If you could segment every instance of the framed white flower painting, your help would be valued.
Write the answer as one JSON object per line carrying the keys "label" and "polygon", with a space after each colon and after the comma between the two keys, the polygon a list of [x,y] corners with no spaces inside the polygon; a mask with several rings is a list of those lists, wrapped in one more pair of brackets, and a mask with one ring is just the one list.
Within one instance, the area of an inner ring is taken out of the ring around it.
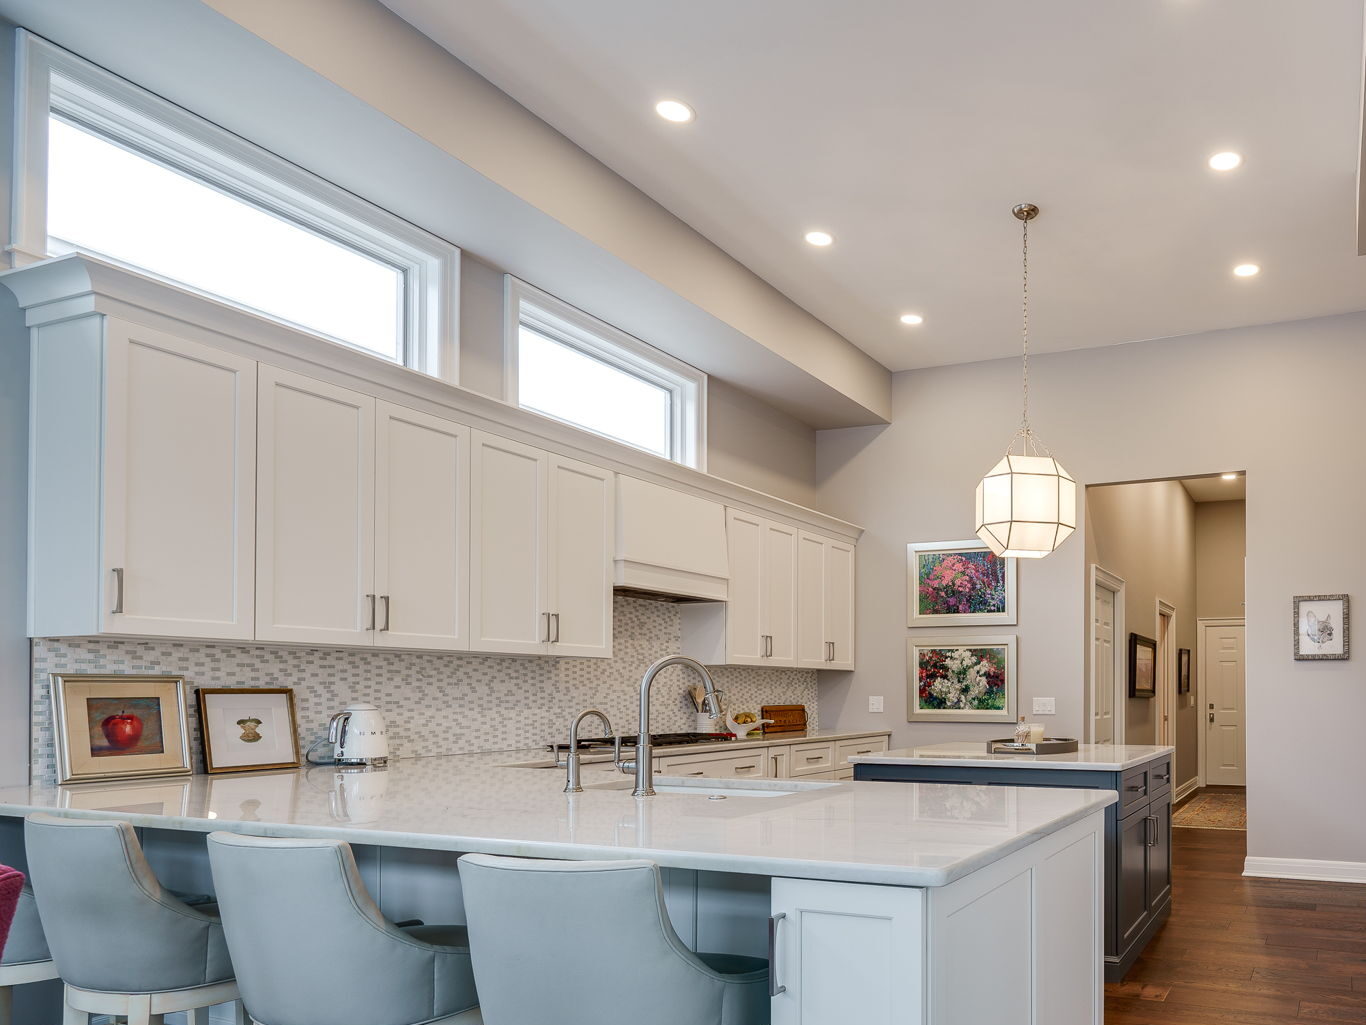
{"label": "framed white flower painting", "polygon": [[912,638],[909,642],[907,701],[907,721],[972,722],[1014,722],[1016,718],[1016,635],[965,638],[955,637]]}

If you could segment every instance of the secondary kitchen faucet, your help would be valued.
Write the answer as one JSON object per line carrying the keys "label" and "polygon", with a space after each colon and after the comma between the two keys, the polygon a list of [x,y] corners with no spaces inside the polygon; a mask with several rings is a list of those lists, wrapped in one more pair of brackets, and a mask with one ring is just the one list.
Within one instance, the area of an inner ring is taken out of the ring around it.
{"label": "secondary kitchen faucet", "polygon": [[595,716],[602,721],[608,735],[614,740],[614,762],[619,764],[621,760],[621,737],[616,734],[606,714],[597,709],[590,709],[579,713],[571,723],[566,761],[567,777],[564,793],[579,793],[583,791],[580,779],[580,758],[578,748],[578,733],[580,725],[586,718]]}
{"label": "secondary kitchen faucet", "polygon": [[635,770],[635,784],[632,797],[646,797],[656,795],[652,783],[652,747],[650,737],[650,692],[654,679],[661,670],[674,665],[686,666],[694,670],[702,679],[705,688],[704,707],[713,721],[720,716],[720,704],[716,687],[708,671],[699,661],[686,656],[678,655],[663,658],[652,664],[646,671],[642,679],[640,690],[639,721],[634,761],[622,761],[618,758],[616,765],[622,771]]}

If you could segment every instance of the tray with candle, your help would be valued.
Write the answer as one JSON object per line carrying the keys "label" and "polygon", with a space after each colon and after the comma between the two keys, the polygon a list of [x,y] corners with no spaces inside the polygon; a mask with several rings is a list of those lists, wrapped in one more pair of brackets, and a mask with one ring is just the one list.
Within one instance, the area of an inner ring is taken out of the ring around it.
{"label": "tray with candle", "polygon": [[1045,738],[1038,741],[1022,743],[1017,743],[1012,738],[988,741],[988,753],[1036,754],[1038,755],[1071,753],[1079,751],[1079,740],[1071,738]]}

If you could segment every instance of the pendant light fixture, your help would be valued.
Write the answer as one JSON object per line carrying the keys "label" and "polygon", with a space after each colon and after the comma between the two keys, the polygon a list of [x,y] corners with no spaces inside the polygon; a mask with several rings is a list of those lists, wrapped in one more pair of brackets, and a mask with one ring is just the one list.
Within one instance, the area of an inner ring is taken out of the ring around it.
{"label": "pendant light fixture", "polygon": [[1041,558],[1052,552],[1076,530],[1076,482],[1053,457],[1033,431],[1029,419],[1029,347],[1028,238],[1029,222],[1039,215],[1039,207],[1028,203],[1015,206],[1012,212],[1022,223],[1022,350],[1023,413],[1021,425],[1008,446],[1006,454],[979,483],[976,493],[976,534],[998,557]]}

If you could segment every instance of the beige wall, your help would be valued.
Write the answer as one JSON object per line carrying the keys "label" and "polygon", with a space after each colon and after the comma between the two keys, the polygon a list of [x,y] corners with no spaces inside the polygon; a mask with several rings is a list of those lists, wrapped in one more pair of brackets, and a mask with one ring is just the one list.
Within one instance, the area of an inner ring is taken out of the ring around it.
{"label": "beige wall", "polygon": [[[1154,639],[1159,638],[1157,604],[1159,598],[1176,608],[1174,648],[1190,648],[1193,662],[1196,645],[1197,572],[1196,507],[1185,488],[1174,480],[1095,487],[1086,489],[1086,564],[1098,564],[1125,581],[1125,622],[1117,626],[1115,642],[1126,652],[1130,632]],[[1193,694],[1178,697],[1173,715],[1178,785],[1198,776],[1198,726]],[[1155,744],[1157,733],[1157,700],[1130,697],[1125,703],[1125,741],[1134,744]]]}
{"label": "beige wall", "polygon": [[805,506],[815,506],[817,501],[815,485],[816,433],[811,427],[718,379],[708,382],[708,472],[715,475]]}
{"label": "beige wall", "polygon": [[[1031,406],[1037,426],[1063,464],[1083,483],[1150,480],[1242,469],[1248,471],[1247,546],[1249,848],[1253,856],[1366,862],[1366,817],[1342,812],[1360,805],[1360,781],[1366,778],[1366,746],[1359,743],[1360,724],[1366,721],[1366,661],[1294,662],[1291,649],[1290,600],[1294,594],[1366,591],[1366,539],[1335,527],[1356,521],[1366,503],[1366,480],[1352,470],[1359,460],[1351,446],[1366,433],[1366,406],[1358,394],[1366,373],[1366,313],[1041,356],[1031,364]],[[907,541],[970,537],[973,493],[978,478],[995,462],[1016,427],[1020,368],[1013,359],[896,374],[892,425],[829,431],[818,434],[818,493],[822,509],[866,526],[858,561],[858,671],[822,674],[822,725],[894,728],[896,743],[989,737],[993,727],[908,725],[904,713],[906,627],[904,548]],[[1084,725],[1086,523],[1080,533],[1049,558],[1021,565],[1019,626],[1021,695],[1057,696],[1056,730],[1072,735]],[[1226,401],[1211,401],[1206,381],[1227,381]],[[867,697],[886,695],[887,714],[867,713]]]}
{"label": "beige wall", "polygon": [[1240,618],[1244,616],[1245,589],[1246,501],[1200,503],[1196,505],[1195,527],[1196,531],[1197,585],[1196,610],[1199,618]]}

